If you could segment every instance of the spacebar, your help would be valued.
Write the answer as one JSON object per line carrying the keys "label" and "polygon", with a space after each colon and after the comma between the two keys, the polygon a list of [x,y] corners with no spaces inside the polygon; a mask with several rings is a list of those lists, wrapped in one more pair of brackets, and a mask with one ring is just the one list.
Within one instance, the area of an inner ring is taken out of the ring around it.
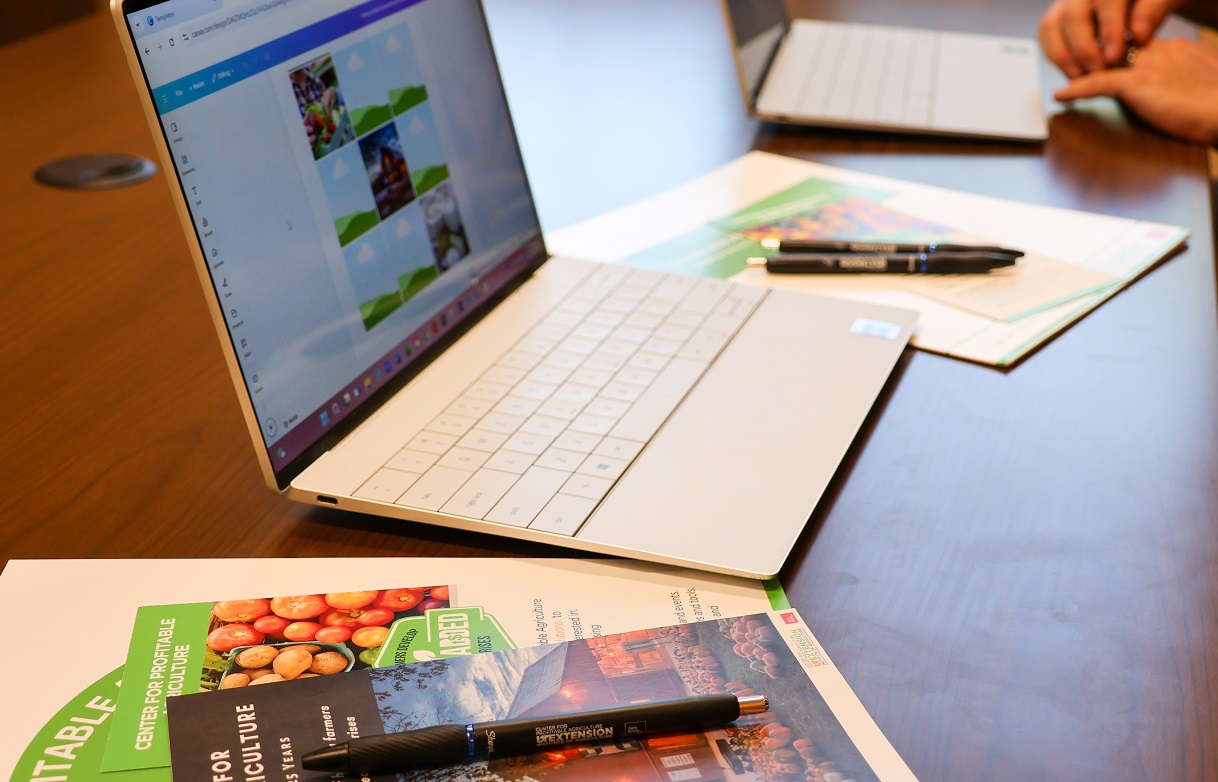
{"label": "spacebar", "polygon": [[648,388],[623,416],[611,432],[610,436],[641,442],[645,442],[651,438],[698,380],[709,363],[675,357],[668,366],[664,368]]}

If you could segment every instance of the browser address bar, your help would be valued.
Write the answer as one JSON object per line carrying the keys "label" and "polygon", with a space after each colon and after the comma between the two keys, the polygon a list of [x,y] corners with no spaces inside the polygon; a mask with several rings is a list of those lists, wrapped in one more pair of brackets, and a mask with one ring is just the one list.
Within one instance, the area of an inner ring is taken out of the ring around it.
{"label": "browser address bar", "polygon": [[263,0],[203,25],[189,33],[190,39],[198,39],[213,33],[224,31],[233,26],[242,24],[271,11],[280,10],[298,1],[299,0]]}

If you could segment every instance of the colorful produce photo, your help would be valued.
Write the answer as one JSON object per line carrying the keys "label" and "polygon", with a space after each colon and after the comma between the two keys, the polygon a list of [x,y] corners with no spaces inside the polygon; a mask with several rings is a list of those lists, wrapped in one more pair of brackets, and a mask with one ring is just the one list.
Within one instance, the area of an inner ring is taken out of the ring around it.
{"label": "colorful produce photo", "polygon": [[205,690],[225,689],[337,673],[371,666],[394,620],[449,606],[449,586],[431,586],[217,601],[213,606],[201,684]]}

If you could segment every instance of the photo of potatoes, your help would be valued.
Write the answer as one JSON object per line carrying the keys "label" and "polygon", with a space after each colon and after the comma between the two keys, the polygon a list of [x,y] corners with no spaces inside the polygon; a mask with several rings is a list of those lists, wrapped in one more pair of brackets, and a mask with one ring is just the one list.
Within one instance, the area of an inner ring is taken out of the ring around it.
{"label": "photo of potatoes", "polygon": [[357,660],[354,655],[344,644],[319,644],[303,642],[290,642],[281,644],[264,644],[232,649],[230,665],[219,682],[219,690],[339,673],[351,670]]}
{"label": "photo of potatoes", "polygon": [[399,619],[450,606],[450,587],[445,585],[217,601],[213,604],[200,687],[206,690],[227,689],[344,672],[372,666],[392,624]]}

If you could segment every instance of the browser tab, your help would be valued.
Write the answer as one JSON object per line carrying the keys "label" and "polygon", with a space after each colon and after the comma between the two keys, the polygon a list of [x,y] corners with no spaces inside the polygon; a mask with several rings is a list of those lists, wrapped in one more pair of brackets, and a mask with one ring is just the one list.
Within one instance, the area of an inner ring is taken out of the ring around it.
{"label": "browser tab", "polygon": [[171,0],[149,9],[128,15],[135,39],[138,39],[157,34],[202,16],[223,10],[227,0]]}

